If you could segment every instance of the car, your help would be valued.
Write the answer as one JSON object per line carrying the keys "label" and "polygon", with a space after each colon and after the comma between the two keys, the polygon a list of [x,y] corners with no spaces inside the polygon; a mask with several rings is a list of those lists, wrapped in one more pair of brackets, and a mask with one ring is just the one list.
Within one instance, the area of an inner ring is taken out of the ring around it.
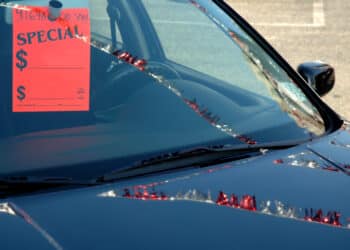
{"label": "car", "polygon": [[0,221],[1,249],[211,249],[349,249],[350,245],[350,124],[319,98],[331,90],[335,81],[334,68],[326,63],[315,61],[301,64],[296,71],[277,53],[261,35],[223,0],[50,0],[0,1]]}

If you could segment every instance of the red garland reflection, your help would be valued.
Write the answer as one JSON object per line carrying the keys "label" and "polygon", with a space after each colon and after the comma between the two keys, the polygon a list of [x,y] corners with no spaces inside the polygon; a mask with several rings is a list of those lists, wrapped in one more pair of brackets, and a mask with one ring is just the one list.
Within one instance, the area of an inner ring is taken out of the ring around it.
{"label": "red garland reflection", "polygon": [[303,151],[305,152],[301,152],[289,155],[281,159],[277,159],[273,160],[273,164],[276,165],[285,166],[300,167],[304,167],[313,169],[317,169],[329,171],[334,172],[343,172],[347,173],[347,170],[342,166],[344,168],[339,168],[335,166],[331,165],[326,161],[318,156],[314,155],[315,154],[310,151]]}
{"label": "red garland reflection", "polygon": [[314,215],[313,209],[305,209],[305,216],[304,218],[306,221],[315,222],[332,225],[335,226],[342,226],[342,224],[340,222],[340,213],[335,211],[329,211],[324,217],[323,212],[321,209],[317,210],[315,214]]}
{"label": "red garland reflection", "polygon": [[140,188],[136,188],[136,189],[133,195],[131,194],[129,189],[125,188],[122,197],[125,198],[133,199],[148,200],[168,200],[168,198],[163,192],[157,193],[156,191],[152,191],[150,194],[147,189],[148,188],[144,188],[142,191]]}
{"label": "red garland reflection", "polygon": [[256,202],[255,196],[247,195],[243,195],[241,199],[240,199],[234,194],[231,195],[229,199],[228,198],[227,194],[223,193],[225,192],[220,191],[218,197],[216,201],[216,204],[220,206],[227,206],[235,208],[238,208],[251,211],[257,211]]}
{"label": "red garland reflection", "polygon": [[[260,201],[259,206],[257,204],[256,196],[247,194],[240,196],[233,193],[230,195],[220,190],[215,201],[212,199],[210,193],[206,194],[196,190],[197,189],[190,190],[185,193],[179,193],[175,195],[171,195],[161,192],[156,191],[154,185],[140,185],[130,188],[125,188],[121,191],[113,190],[100,194],[101,197],[107,197],[122,198],[149,201],[185,201],[202,202],[230,208],[237,209],[285,218],[309,222],[313,222],[341,228],[350,229],[350,220],[344,227],[341,221],[341,214],[337,211],[329,211],[324,214],[322,209],[315,210],[311,208],[305,209],[297,208],[285,205],[285,204],[279,201]],[[152,191],[147,190],[152,187]],[[129,190],[134,190],[133,192]]]}
{"label": "red garland reflection", "polygon": [[118,50],[114,52],[113,53],[114,57],[115,56],[120,60],[122,60],[129,64],[133,65],[135,67],[141,71],[144,71],[145,69],[146,64],[147,66],[147,61],[144,59],[139,59],[136,57],[132,56],[129,52],[125,52]]}

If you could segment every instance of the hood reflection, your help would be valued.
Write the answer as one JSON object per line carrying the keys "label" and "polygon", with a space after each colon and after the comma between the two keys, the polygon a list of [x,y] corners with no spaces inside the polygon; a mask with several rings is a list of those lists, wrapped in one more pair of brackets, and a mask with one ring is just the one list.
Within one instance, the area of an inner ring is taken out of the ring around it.
{"label": "hood reflection", "polygon": [[249,194],[237,195],[234,192],[229,195],[223,191],[219,191],[215,199],[213,199],[210,191],[206,192],[202,192],[196,189],[191,189],[184,193],[171,194],[167,194],[161,191],[157,191],[155,186],[152,186],[150,191],[148,185],[142,185],[129,188],[111,190],[102,193],[97,196],[107,198],[120,198],[147,201],[169,201],[167,202],[183,201],[200,202],[218,206],[222,206],[233,209],[237,209],[272,216],[297,220],[305,222],[312,222],[346,229],[350,229],[350,221],[342,220],[340,212],[335,210],[325,212],[325,214],[322,209],[304,208],[306,209],[288,205],[288,202],[265,200],[260,201],[253,195]]}
{"label": "hood reflection", "polygon": [[3,213],[14,216],[16,216],[22,219],[27,223],[33,227],[41,236],[45,238],[52,247],[57,250],[63,250],[63,248],[48,232],[39,225],[36,221],[31,218],[31,216],[15,204],[13,203],[0,203],[0,214]]}
{"label": "hood reflection", "polygon": [[317,156],[315,156],[315,154],[310,151],[305,151],[296,154],[292,154],[287,156],[287,157],[274,160],[273,163],[276,165],[286,166],[299,167],[304,167],[314,169],[318,169],[330,171],[335,172],[339,172],[341,169],[336,166],[334,166],[329,162]]}
{"label": "hood reflection", "polygon": [[10,215],[16,216],[16,214],[14,210],[13,210],[9,204],[10,203],[0,203],[0,213],[4,213]]}

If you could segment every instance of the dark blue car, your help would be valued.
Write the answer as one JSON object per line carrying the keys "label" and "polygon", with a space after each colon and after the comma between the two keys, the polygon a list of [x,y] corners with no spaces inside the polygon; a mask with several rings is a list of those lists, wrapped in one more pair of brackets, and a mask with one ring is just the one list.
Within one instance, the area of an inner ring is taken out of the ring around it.
{"label": "dark blue car", "polygon": [[350,126],[319,98],[334,86],[334,69],[326,63],[314,62],[301,64],[297,73],[259,34],[222,0],[24,0],[20,1],[0,1],[0,249],[85,249],[319,249],[350,249]]}

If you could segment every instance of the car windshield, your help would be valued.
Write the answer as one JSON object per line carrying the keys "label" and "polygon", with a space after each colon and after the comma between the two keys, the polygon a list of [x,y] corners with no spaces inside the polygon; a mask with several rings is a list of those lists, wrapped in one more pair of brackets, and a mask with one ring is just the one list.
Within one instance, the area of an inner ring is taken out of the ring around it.
{"label": "car windshield", "polygon": [[[152,156],[197,147],[212,145],[246,146],[289,141],[307,140],[325,133],[324,122],[319,113],[303,92],[280,66],[230,17],[211,0],[62,0],[58,1],[38,0],[0,1],[0,176],[25,173],[92,176],[110,170],[111,166],[98,163],[113,158],[115,169]],[[74,167],[85,163],[93,163],[82,168]]]}

